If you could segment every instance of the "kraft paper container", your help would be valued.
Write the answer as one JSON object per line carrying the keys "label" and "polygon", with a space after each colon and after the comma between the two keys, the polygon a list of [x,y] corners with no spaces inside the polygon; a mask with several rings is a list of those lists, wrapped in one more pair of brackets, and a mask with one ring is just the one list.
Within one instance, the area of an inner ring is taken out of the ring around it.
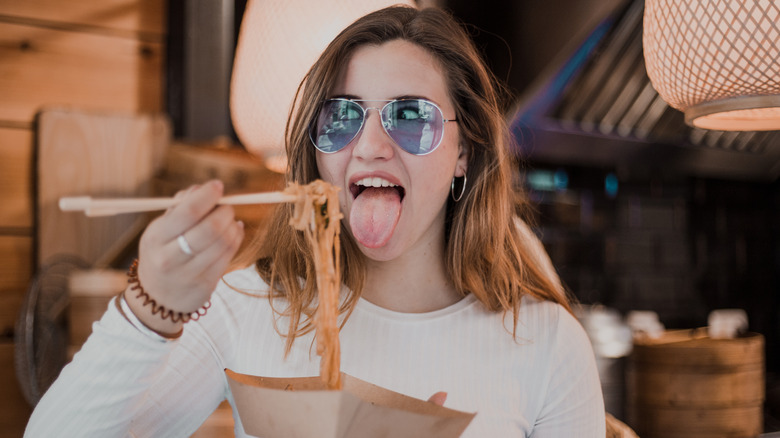
{"label": "kraft paper container", "polygon": [[459,437],[476,414],[462,412],[442,407],[429,402],[406,396],[363,381],[342,372],[343,390],[328,390],[319,377],[291,378],[273,378],[244,375],[225,369],[241,421],[247,434],[269,438],[363,438],[367,437],[406,438],[440,438]]}

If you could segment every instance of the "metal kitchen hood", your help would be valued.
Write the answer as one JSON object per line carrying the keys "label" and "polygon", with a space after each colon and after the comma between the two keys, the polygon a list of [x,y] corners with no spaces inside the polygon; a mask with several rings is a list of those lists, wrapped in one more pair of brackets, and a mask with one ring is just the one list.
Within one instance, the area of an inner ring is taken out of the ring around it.
{"label": "metal kitchen hood", "polygon": [[642,49],[642,32],[643,0],[632,0],[606,18],[575,48],[562,53],[536,81],[511,113],[510,124],[520,146],[522,156],[529,161],[562,165],[571,164],[623,168],[642,172],[762,181],[775,181],[780,175],[780,131],[748,132],[709,131],[687,126],[682,113],[668,106],[653,88],[646,73]]}

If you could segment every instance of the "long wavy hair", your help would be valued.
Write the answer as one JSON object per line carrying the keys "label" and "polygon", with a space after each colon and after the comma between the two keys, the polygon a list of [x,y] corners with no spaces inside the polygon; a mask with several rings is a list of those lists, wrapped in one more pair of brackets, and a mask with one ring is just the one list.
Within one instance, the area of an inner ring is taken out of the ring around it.
{"label": "long wavy hair", "polygon": [[[459,202],[447,201],[445,266],[460,295],[472,294],[491,311],[512,312],[516,327],[518,310],[524,295],[557,302],[571,311],[569,299],[539,242],[522,222],[529,209],[524,193],[513,184],[513,173],[519,166],[511,149],[512,141],[504,119],[501,97],[505,91],[486,66],[464,27],[448,13],[434,8],[420,10],[409,7],[397,6],[380,10],[359,19],[339,34],[324,51],[305,77],[296,94],[297,106],[291,111],[286,131],[287,182],[308,183],[320,177],[315,158],[315,150],[308,136],[308,128],[322,100],[329,97],[335,82],[357,48],[366,45],[380,45],[391,40],[406,40],[430,52],[441,65],[459,125],[460,144],[468,150],[467,184],[464,195]],[[272,305],[278,305],[274,298],[283,297],[283,308],[274,307],[278,315],[289,317],[287,331],[277,329],[287,340],[288,352],[296,336],[311,332],[317,303],[315,273],[310,247],[302,234],[288,225],[293,208],[286,204],[279,206],[263,238],[256,237],[237,258],[247,264],[254,263],[261,277],[271,286],[268,296]],[[366,273],[364,256],[342,223],[341,242],[342,279],[347,292],[340,311],[348,317],[361,294]]]}

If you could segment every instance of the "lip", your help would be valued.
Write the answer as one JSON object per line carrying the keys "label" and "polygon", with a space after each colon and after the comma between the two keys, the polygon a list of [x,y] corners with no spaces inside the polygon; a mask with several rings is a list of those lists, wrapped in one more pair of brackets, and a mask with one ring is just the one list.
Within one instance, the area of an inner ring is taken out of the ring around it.
{"label": "lip", "polygon": [[386,172],[380,171],[373,171],[371,172],[359,172],[352,175],[349,179],[348,189],[351,194],[353,199],[356,197],[356,191],[352,189],[355,187],[357,182],[365,178],[372,178],[376,177],[384,179],[393,184],[399,187],[405,193],[405,188],[398,178],[393,175]]}

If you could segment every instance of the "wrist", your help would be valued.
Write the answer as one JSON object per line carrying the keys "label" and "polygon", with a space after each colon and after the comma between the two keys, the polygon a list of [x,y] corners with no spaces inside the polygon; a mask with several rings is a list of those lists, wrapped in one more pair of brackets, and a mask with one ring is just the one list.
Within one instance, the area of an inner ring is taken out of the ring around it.
{"label": "wrist", "polygon": [[[145,328],[167,339],[175,339],[181,336],[184,324],[181,320],[177,321],[161,318],[159,314],[153,313],[153,307],[145,304],[145,297],[138,295],[132,288],[131,284],[122,293],[122,297],[130,311],[137,321]],[[136,325],[129,314],[124,316],[134,325]],[[118,308],[124,312],[122,307]]]}
{"label": "wrist", "polygon": [[[136,306],[145,307],[149,304],[149,312],[152,316],[157,315],[163,320],[169,319],[173,323],[186,323],[192,320],[197,320],[206,314],[211,305],[210,299],[200,308],[196,310],[183,312],[174,310],[161,304],[146,292],[140,281],[138,272],[139,260],[136,258],[131,265],[127,273],[129,286],[125,291],[135,297],[135,302]],[[152,324],[158,325],[156,322]]]}

